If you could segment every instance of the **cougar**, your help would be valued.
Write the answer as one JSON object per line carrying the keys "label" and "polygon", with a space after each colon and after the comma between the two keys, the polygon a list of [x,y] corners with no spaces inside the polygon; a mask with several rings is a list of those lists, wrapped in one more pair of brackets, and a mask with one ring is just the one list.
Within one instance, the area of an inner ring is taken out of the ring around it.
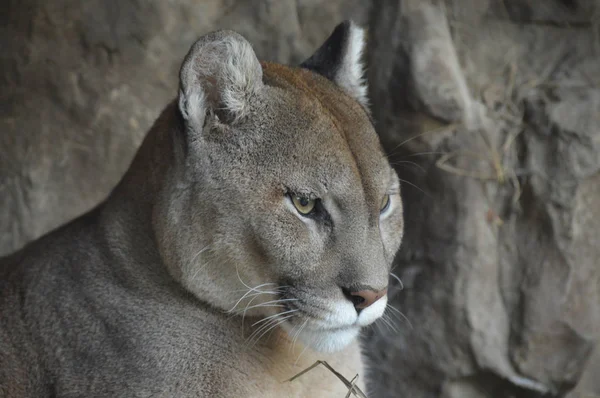
{"label": "cougar", "polygon": [[0,396],[9,397],[345,397],[349,389],[331,372],[319,366],[292,381],[286,381],[317,361],[325,361],[348,380],[359,374],[356,386],[365,389],[365,373],[358,334],[381,316],[386,308],[390,266],[402,240],[403,218],[398,177],[385,156],[370,117],[361,57],[364,47],[364,31],[349,20],[338,25],[320,48],[298,67],[259,61],[249,42],[236,32],[223,30],[207,34],[194,43],[181,65],[178,97],[166,107],[148,133],[125,175],[102,204],[2,260],[0,271]]}

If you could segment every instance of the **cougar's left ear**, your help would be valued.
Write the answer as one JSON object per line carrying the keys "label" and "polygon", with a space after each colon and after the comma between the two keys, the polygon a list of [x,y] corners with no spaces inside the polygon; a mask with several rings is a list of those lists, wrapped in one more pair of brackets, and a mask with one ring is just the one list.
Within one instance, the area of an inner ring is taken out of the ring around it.
{"label": "cougar's left ear", "polygon": [[361,59],[365,45],[364,30],[351,21],[347,20],[339,24],[320,48],[308,59],[301,64],[302,67],[312,70],[322,75],[335,83],[350,95],[366,107],[368,105],[367,94],[367,85],[364,79],[364,67]]}
{"label": "cougar's left ear", "polygon": [[220,123],[235,124],[248,115],[250,104],[257,95],[263,86],[262,79],[262,69],[254,51],[248,41],[236,32],[225,30],[221,30],[204,35],[194,43],[183,62],[180,72],[180,82],[179,107],[182,115],[190,127],[198,132],[202,132],[205,117],[208,111],[219,116]]}

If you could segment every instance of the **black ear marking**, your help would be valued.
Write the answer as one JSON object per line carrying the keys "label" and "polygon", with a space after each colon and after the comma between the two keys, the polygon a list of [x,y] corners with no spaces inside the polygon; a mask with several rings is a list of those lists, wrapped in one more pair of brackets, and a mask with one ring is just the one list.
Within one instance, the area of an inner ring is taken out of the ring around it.
{"label": "black ear marking", "polygon": [[367,86],[364,81],[364,71],[363,64],[361,59],[365,44],[364,37],[364,31],[350,20],[346,20],[338,25],[336,27],[327,39],[312,56],[299,65],[302,67],[311,70],[325,77],[333,82],[363,105],[367,107]]}
{"label": "black ear marking", "polygon": [[343,60],[344,53],[345,53],[349,44],[350,36],[351,22],[347,20],[339,24],[317,51],[300,65],[301,67],[312,70],[335,82],[335,75],[339,68]]}

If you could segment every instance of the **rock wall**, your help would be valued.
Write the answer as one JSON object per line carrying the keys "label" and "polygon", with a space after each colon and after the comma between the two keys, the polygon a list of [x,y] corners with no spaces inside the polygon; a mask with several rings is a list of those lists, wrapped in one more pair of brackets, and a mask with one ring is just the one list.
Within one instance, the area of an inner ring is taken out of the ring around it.
{"label": "rock wall", "polygon": [[375,374],[380,396],[445,397],[563,396],[577,386],[572,396],[598,396],[600,389],[597,378],[589,376],[581,381],[582,372],[599,375],[598,361],[588,361],[600,336],[600,99],[600,43],[593,4],[581,2],[532,2],[456,1],[438,2],[379,0],[371,11],[370,77],[373,106],[379,130],[404,183],[406,238],[398,258],[397,274],[404,282],[404,290],[396,294],[393,303],[412,324],[399,320],[395,330],[378,330],[370,344],[376,358],[385,357],[381,371]]}
{"label": "rock wall", "polygon": [[600,7],[596,1],[570,0],[395,0],[269,0],[141,1],[7,0],[0,21],[0,251],[4,255],[92,207],[107,195],[128,165],[143,136],[164,105],[176,94],[178,65],[196,37],[213,29],[232,28],[249,37],[261,58],[295,64],[311,53],[341,19],[351,18],[370,27],[368,60],[373,114],[385,146],[403,181],[406,224],[406,237],[394,272],[403,280],[404,290],[395,285],[392,303],[403,315],[391,311],[392,325],[377,324],[368,332],[367,347],[372,359],[372,389],[377,397],[583,397],[600,396],[600,349],[595,349],[600,336],[600,119]]}

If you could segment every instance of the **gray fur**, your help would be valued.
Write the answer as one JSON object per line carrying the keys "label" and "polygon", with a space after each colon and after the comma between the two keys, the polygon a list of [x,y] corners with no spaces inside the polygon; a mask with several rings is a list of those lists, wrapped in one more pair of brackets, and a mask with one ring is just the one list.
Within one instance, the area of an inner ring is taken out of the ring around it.
{"label": "gray fur", "polygon": [[[149,133],[126,175],[107,200],[88,214],[38,240],[3,261],[0,270],[0,396],[15,397],[340,397],[347,390],[332,374],[315,370],[294,383],[280,383],[319,359],[328,360],[342,375],[364,374],[356,335],[360,327],[379,318],[384,299],[357,315],[340,288],[377,290],[387,287],[389,268],[402,236],[402,212],[397,177],[382,153],[377,136],[362,105],[327,79],[311,71],[258,62],[248,43],[239,34],[223,31],[203,37],[192,48],[182,66],[180,97],[166,108]],[[288,190],[321,198],[330,215],[328,220],[309,220],[298,214],[285,196]],[[257,339],[247,339],[263,325],[273,326],[270,335]],[[386,193],[392,194],[392,208],[380,216],[381,201]],[[284,322],[275,326],[285,311],[297,310]]]}

